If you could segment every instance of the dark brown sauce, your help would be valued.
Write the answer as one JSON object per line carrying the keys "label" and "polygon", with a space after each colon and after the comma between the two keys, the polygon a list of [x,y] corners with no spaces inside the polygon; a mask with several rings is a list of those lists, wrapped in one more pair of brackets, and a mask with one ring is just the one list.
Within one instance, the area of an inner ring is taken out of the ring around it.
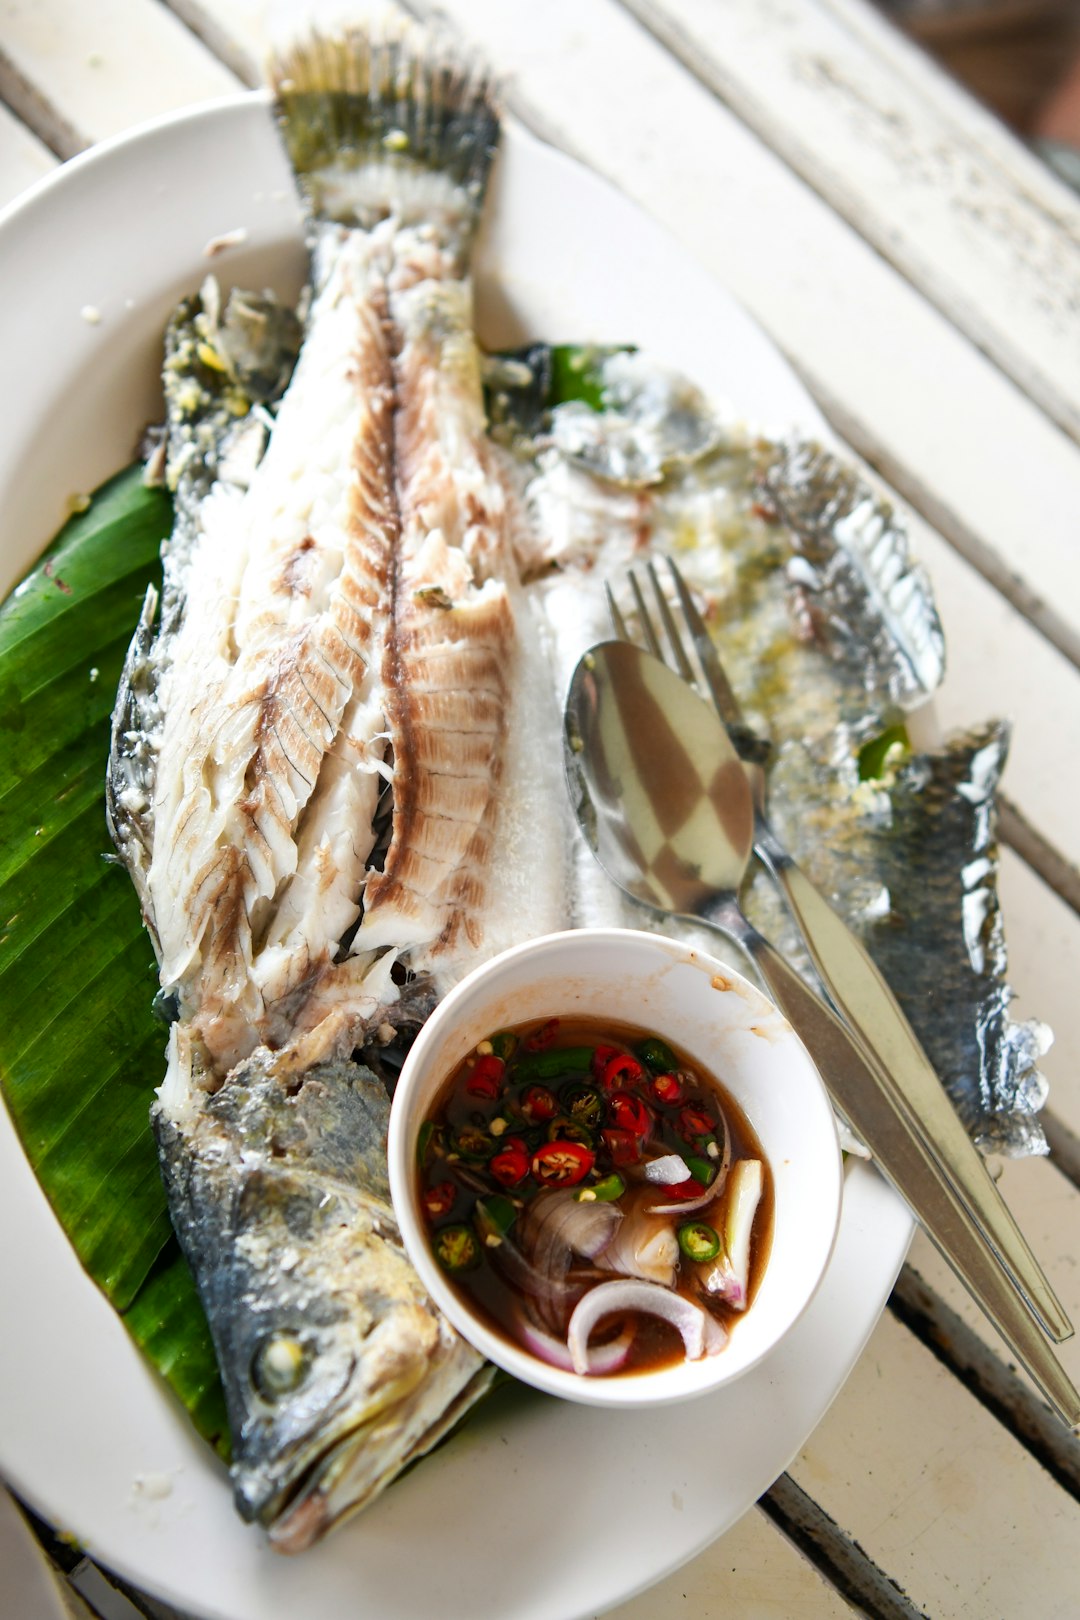
{"label": "dark brown sauce", "polygon": [[[772,1175],[753,1128],[721,1082],[670,1042],[663,1043],[676,1061],[673,1071],[637,1060],[641,1075],[635,1079],[631,1068],[603,1083],[604,1062],[582,1063],[583,1049],[610,1049],[618,1058],[634,1057],[653,1036],[649,1030],[605,1019],[553,1017],[492,1032],[495,1047],[518,1043],[508,1059],[475,1049],[447,1078],[422,1139],[421,1195],[431,1200],[428,1216],[433,1246],[459,1293],[496,1334],[529,1349],[517,1323],[526,1308],[535,1324],[565,1344],[565,1327],[575,1297],[537,1301],[532,1282],[522,1291],[514,1258],[532,1254],[523,1240],[531,1202],[550,1186],[582,1192],[598,1187],[601,1201],[613,1175],[625,1181],[625,1191],[615,1201],[625,1210],[637,1198],[648,1208],[676,1200],[669,1190],[642,1180],[642,1162],[675,1152],[690,1164],[696,1193],[715,1170],[723,1150],[722,1117],[730,1135],[732,1169],[740,1159],[757,1159],[763,1164],[763,1191],[752,1225],[747,1306],[752,1309],[771,1247],[774,1204]],[[615,1377],[681,1363],[684,1343],[676,1328],[654,1316],[634,1311],[635,1335],[629,1355]],[[701,1286],[704,1269],[680,1252],[674,1289],[711,1312],[730,1332],[747,1312],[706,1296]],[[725,1192],[713,1205],[668,1218],[673,1231],[688,1223],[706,1223],[722,1237]],[[568,1274],[568,1282],[615,1280],[616,1276],[575,1255]],[[602,1322],[589,1341],[594,1348],[618,1334],[624,1319]],[[705,1113],[716,1125],[711,1133],[688,1134]],[[539,1068],[566,1071],[541,1075],[522,1071]],[[453,1270],[453,1262],[465,1258],[468,1269]],[[530,1167],[522,1179],[513,1180],[525,1163]]]}

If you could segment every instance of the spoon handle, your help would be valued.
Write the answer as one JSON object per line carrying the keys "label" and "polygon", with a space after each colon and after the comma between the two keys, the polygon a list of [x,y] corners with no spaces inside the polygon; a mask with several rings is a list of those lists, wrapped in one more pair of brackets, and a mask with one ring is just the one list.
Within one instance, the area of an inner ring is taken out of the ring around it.
{"label": "spoon handle", "polygon": [[905,1111],[959,1195],[968,1204],[1021,1291],[1052,1337],[1061,1341],[1074,1331],[1067,1315],[1007,1207],[894,995],[862,944],[790,857],[776,846],[760,853],[783,891],[812,960],[834,1006],[862,1044],[882,1086],[888,1087],[898,1108]]}
{"label": "spoon handle", "polygon": [[851,1032],[732,904],[713,913],[713,925],[733,934],[746,946],[772,995],[814,1060],[836,1107],[871,1150],[878,1165],[916,1215],[940,1251],[1051,1404],[1071,1427],[1080,1426],[1080,1397],[1019,1296],[1011,1278],[968,1207],[944,1173],[913,1120]]}

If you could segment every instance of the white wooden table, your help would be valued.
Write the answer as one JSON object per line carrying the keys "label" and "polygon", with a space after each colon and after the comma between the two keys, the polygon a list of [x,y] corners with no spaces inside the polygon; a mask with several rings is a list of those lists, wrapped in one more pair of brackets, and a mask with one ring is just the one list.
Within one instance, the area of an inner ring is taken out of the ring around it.
{"label": "white wooden table", "polygon": [[[1080,546],[1080,201],[861,0],[443,0],[442,10],[503,74],[510,110],[537,133],[591,165],[667,226],[746,306],[790,359],[843,437],[908,505],[914,546],[932,574],[948,638],[950,671],[936,707],[945,728],[1003,713],[1016,723],[1002,809],[1002,888],[1018,1014],[1045,1018],[1058,1038],[1044,1065],[1053,1089],[1046,1119],[1052,1158],[1006,1164],[1003,1188],[1066,1305],[1080,1321]],[[682,1571],[616,1612],[625,1620],[654,1616],[827,1617],[849,1612],[975,1620],[1080,1616],[1080,1446],[1047,1411],[928,1242],[919,1236],[891,1303],[851,1379],[800,1455],[756,1510]],[[69,156],[148,117],[257,82],[270,0],[25,0],[0,7],[0,201],[8,201]],[[75,1559],[74,1583],[96,1614],[132,1613],[116,1589]],[[0,1614],[32,1618],[44,1599],[7,1593]],[[1080,1383],[1080,1341],[1060,1353]],[[167,1612],[126,1588],[142,1614]]]}

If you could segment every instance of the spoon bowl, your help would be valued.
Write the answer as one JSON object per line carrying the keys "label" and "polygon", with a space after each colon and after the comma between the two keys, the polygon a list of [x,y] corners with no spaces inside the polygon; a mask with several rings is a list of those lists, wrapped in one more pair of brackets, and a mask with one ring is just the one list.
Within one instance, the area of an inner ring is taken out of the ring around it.
{"label": "spoon bowl", "polygon": [[700,916],[723,895],[736,895],[752,851],[754,811],[749,780],[720,717],[662,662],[630,642],[613,641],[596,646],[580,660],[572,678],[566,704],[566,765],[579,822],[594,854],[612,879],[635,898],[663,912]]}

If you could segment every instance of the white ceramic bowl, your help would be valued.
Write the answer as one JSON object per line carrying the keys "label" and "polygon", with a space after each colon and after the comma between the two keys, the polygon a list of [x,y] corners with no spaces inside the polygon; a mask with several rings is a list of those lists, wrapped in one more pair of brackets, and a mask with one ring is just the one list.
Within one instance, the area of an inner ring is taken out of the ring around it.
{"label": "white ceramic bowl", "polygon": [[[841,1161],[833,1113],[815,1065],[781,1014],[756,987],[709,956],[653,934],[622,930],[589,929],[549,935],[507,951],[471,974],[449,994],[424,1026],[401,1072],[392,1109],[389,1136],[389,1173],[394,1206],[410,1258],[435,1301],[464,1337],[511,1375],[553,1394],[596,1405],[626,1407],[672,1402],[714,1390],[745,1373],[775,1347],[808,1305],[829,1261],[838,1225],[842,1192]],[[553,1367],[493,1330],[454,1288],[434,1257],[420,1205],[416,1147],[418,1132],[451,1071],[477,1043],[499,1027],[576,1014],[636,1025],[673,1043],[721,1081],[742,1109],[759,1139],[772,1172],[775,1201],[772,1247],[756,1296],[720,1354],[637,1375],[585,1377]]]}

